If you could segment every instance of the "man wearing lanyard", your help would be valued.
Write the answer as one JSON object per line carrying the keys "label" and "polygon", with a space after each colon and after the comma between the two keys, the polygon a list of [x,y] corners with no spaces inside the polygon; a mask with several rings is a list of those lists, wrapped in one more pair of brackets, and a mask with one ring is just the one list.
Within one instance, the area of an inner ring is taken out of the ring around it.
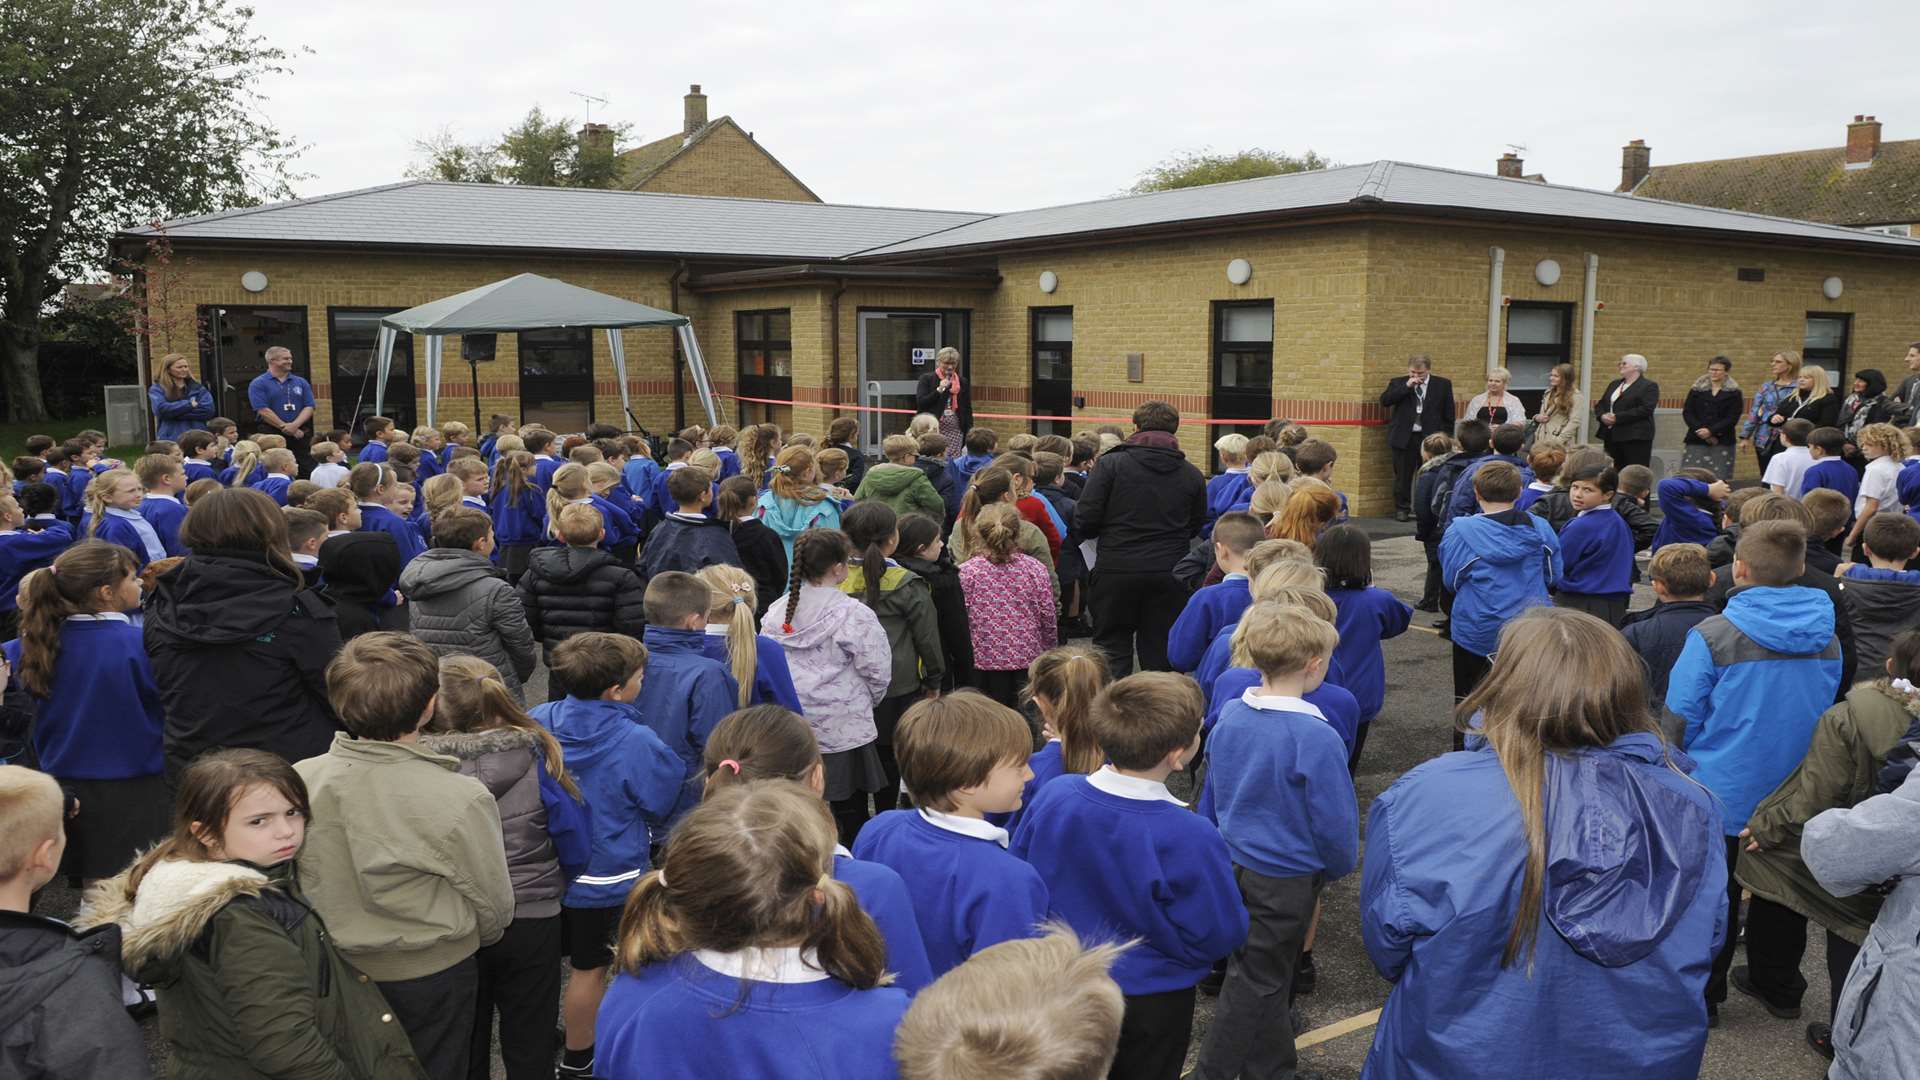
{"label": "man wearing lanyard", "polygon": [[1409,358],[1407,376],[1393,378],[1379,400],[1382,408],[1389,410],[1388,437],[1395,474],[1394,495],[1397,521],[1409,521],[1412,516],[1412,499],[1414,479],[1421,462],[1420,445],[1426,436],[1433,433],[1452,434],[1455,416],[1453,394],[1449,380],[1431,373],[1432,361],[1426,354],[1417,354]]}
{"label": "man wearing lanyard", "polygon": [[293,357],[286,347],[274,346],[267,350],[264,357],[268,370],[251,381],[248,392],[249,402],[257,414],[256,432],[281,434],[287,439],[288,447],[296,456],[302,476],[311,471],[310,449],[311,421],[314,411],[314,392],[307,380],[292,373]]}

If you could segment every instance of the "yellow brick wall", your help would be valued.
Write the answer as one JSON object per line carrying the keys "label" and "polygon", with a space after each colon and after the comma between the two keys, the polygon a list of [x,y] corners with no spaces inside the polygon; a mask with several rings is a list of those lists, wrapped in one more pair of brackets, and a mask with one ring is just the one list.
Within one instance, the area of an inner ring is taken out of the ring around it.
{"label": "yellow brick wall", "polygon": [[732,123],[725,123],[637,186],[635,191],[817,202],[817,198],[776,163],[765,150]]}

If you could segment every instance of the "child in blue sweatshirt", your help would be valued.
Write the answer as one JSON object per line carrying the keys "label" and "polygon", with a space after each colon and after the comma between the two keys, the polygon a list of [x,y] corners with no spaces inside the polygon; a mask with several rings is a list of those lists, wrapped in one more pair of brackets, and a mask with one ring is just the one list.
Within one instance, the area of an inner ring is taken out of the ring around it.
{"label": "child in blue sweatshirt", "polygon": [[[732,713],[716,727],[705,748],[703,801],[742,784],[771,780],[792,780],[806,787],[816,798],[824,801],[824,767],[817,742],[807,722],[795,712],[777,705],[757,705]],[[881,864],[854,859],[846,847],[834,845],[833,878],[847,885],[880,931],[887,953],[887,970],[897,975],[894,985],[914,995],[932,981],[925,948],[907,888],[898,873]]]}
{"label": "child in blue sweatshirt", "polygon": [[47,566],[73,543],[74,535],[71,526],[57,520],[47,522],[45,528],[36,531],[26,529],[26,515],[16,499],[8,495],[0,495],[0,640],[9,640],[17,636],[18,616],[18,591],[20,583],[32,571]]}
{"label": "child in blue sweatshirt", "polygon": [[1199,1055],[1198,1074],[1206,1077],[1275,1076],[1291,1074],[1297,1060],[1289,1011],[1290,989],[1321,888],[1354,870],[1358,853],[1358,810],[1342,741],[1301,696],[1321,683],[1339,638],[1334,628],[1299,606],[1261,603],[1247,610],[1238,633],[1263,682],[1226,706],[1209,740],[1208,785],[1250,922],[1246,942],[1232,953],[1213,1021]]}
{"label": "child in blue sweatshirt", "polygon": [[298,462],[292,451],[282,448],[266,450],[262,455],[262,467],[266,474],[254,487],[271,497],[279,506],[286,507],[289,486],[298,475]]}
{"label": "child in blue sweatshirt", "polygon": [[534,482],[535,462],[533,456],[523,451],[509,451],[501,454],[494,466],[488,494],[488,511],[494,523],[496,540],[500,547],[500,563],[511,581],[517,584],[526,571],[533,549],[546,541],[548,526],[546,502],[543,492]]}
{"label": "child in blue sweatshirt", "polygon": [[385,464],[369,464],[363,462],[350,471],[348,485],[358,504],[361,522],[358,531],[385,533],[393,537],[400,554],[402,569],[426,550],[426,545],[417,528],[394,510],[390,504],[404,504],[411,499],[411,486],[401,481],[392,466]]}
{"label": "child in blue sweatshirt", "polygon": [[209,432],[202,430],[192,430],[182,435],[178,443],[185,461],[183,465],[188,485],[203,479],[215,479],[222,462],[222,449],[217,438]]}
{"label": "child in blue sweatshirt", "polygon": [[156,529],[138,512],[144,493],[136,474],[124,469],[115,469],[98,476],[88,485],[86,509],[77,532],[81,539],[98,539],[121,545],[133,553],[138,568],[168,556]]}
{"label": "child in blue sweatshirt", "polygon": [[1214,442],[1222,471],[1208,481],[1206,491],[1207,510],[1202,528],[1202,538],[1210,537],[1218,519],[1237,506],[1247,503],[1251,498],[1253,487],[1247,468],[1247,436],[1235,432],[1223,436]]}
{"label": "child in blue sweatshirt", "polygon": [[1190,1040],[1197,984],[1217,961],[1245,944],[1249,922],[1226,844],[1217,830],[1168,791],[1165,778],[1189,765],[1200,748],[1201,697],[1191,680],[1171,673],[1145,672],[1115,682],[1096,699],[1089,719],[1109,763],[1089,775],[1064,776],[1042,787],[1024,814],[1009,850],[1033,866],[1048,889],[1051,912],[1087,939],[1139,939],[1115,964],[1111,973],[1126,998],[1117,1057],[1129,1077],[1178,1080]]}
{"label": "child in blue sweatshirt", "polygon": [[735,565],[718,564],[707,567],[695,575],[709,587],[709,606],[703,642],[707,657],[727,665],[737,684],[739,706],[773,704],[799,715],[803,710],[782,643],[758,632],[755,581],[748,572]]}
{"label": "child in blue sweatshirt", "polygon": [[665,847],[660,870],[641,879],[629,900],[615,957],[617,973],[598,1012],[604,1035],[595,1074],[608,1077],[781,1077],[810,1080],[895,1077],[892,1037],[910,1002],[906,990],[881,984],[886,972],[873,922],[862,912],[853,889],[834,879],[834,829],[825,807],[807,789],[791,781],[770,780],[723,790],[687,816]]}
{"label": "child in blue sweatshirt", "polygon": [[563,750],[563,761],[579,787],[591,814],[592,853],[585,873],[573,879],[562,899],[562,939],[573,973],[561,1002],[566,1038],[560,1075],[593,1075],[595,1026],[623,902],[648,868],[651,829],[664,826],[679,802],[685,778],[684,763],[643,723],[635,705],[648,664],[647,649],[625,635],[591,632],[571,637],[554,649],[549,676],[558,698],[532,710],[531,716],[553,734]]}
{"label": "child in blue sweatshirt", "polygon": [[145,492],[136,511],[153,527],[167,556],[179,556],[187,554],[179,540],[178,533],[187,511],[181,498],[187,485],[185,469],[169,455],[154,454],[143,457],[136,462],[135,473]]}
{"label": "child in blue sweatshirt", "polygon": [[992,428],[976,427],[965,433],[962,454],[949,461],[946,468],[946,491],[948,519],[952,520],[959,514],[963,500],[975,473],[992,463],[999,435]]}
{"label": "child in blue sweatshirt", "polygon": [[64,873],[90,880],[110,877],[167,834],[172,801],[163,776],[164,711],[139,630],[127,616],[140,608],[141,592],[135,561],[126,547],[92,540],[70,547],[46,568],[32,572],[21,585],[20,638],[5,643],[4,656],[16,684],[30,695],[36,709],[31,738],[38,766],[79,797],[78,814],[67,822],[68,844]]}
{"label": "child in blue sweatshirt", "polygon": [[637,703],[643,723],[682,759],[687,790],[679,804],[683,811],[698,801],[702,753],[708,737],[721,720],[737,707],[738,685],[726,665],[706,655],[706,625],[711,596],[707,583],[690,574],[668,571],[655,577],[646,587],[644,605],[647,624],[643,637],[649,652],[648,675]]}
{"label": "child in blue sweatshirt", "polygon": [[1220,629],[1236,622],[1250,602],[1250,584],[1245,561],[1253,547],[1265,539],[1263,524],[1251,512],[1233,511],[1221,514],[1214,524],[1212,535],[1214,560],[1225,575],[1220,583],[1202,587],[1190,597],[1169,633],[1167,645],[1168,660],[1175,671],[1194,672]]}
{"label": "child in blue sweatshirt", "polygon": [[1617,628],[1625,617],[1632,590],[1634,545],[1631,529],[1612,504],[1617,485],[1617,471],[1610,465],[1596,461],[1578,464],[1569,475],[1569,497],[1576,515],[1560,533],[1562,572],[1554,598],[1554,605],[1588,612]]}
{"label": "child in blue sweatshirt", "polygon": [[1728,485],[1709,470],[1701,468],[1684,468],[1675,476],[1659,481],[1657,489],[1662,518],[1650,548],[1655,553],[1668,544],[1677,543],[1710,544],[1719,534],[1720,506],[1729,493]]}
{"label": "child in blue sweatshirt", "polygon": [[854,847],[855,858],[881,863],[895,870],[907,885],[935,979],[983,948],[1002,941],[1032,936],[1049,909],[1047,888],[1033,868],[1008,852],[1008,833],[984,820],[986,814],[1016,811],[1030,770],[1031,735],[1024,717],[974,690],[964,690],[940,698],[921,701],[907,710],[896,732],[895,750],[904,787],[913,794],[917,809],[881,812],[861,829]]}
{"label": "child in blue sweatshirt", "polygon": [[1334,654],[1343,677],[1339,684],[1352,693],[1359,708],[1358,727],[1349,759],[1349,772],[1357,772],[1357,765],[1369,725],[1382,709],[1387,685],[1382,642],[1407,631],[1413,610],[1388,591],[1371,585],[1371,543],[1364,532],[1353,525],[1335,525],[1322,535],[1315,549],[1315,561],[1325,571],[1327,593],[1337,611],[1335,624],[1341,641]]}

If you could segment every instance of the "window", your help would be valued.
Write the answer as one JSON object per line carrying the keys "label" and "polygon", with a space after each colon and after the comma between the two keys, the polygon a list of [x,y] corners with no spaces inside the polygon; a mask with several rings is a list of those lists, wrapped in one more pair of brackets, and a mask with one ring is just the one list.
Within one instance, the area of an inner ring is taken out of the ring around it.
{"label": "window", "polygon": [[[1251,424],[1230,429],[1250,435],[1257,435],[1272,411],[1274,312],[1272,300],[1247,302],[1215,302],[1213,314],[1213,357],[1212,416],[1217,419],[1247,419]],[[1215,428],[1210,438],[1226,433]]]}
{"label": "window", "polygon": [[270,347],[285,347],[292,353],[294,374],[311,379],[305,307],[261,307],[207,305],[199,307],[202,371],[212,374],[203,380],[214,393],[219,415],[234,419],[243,433],[255,432],[257,419],[247,393],[253,379],[266,372],[265,353]]}
{"label": "window", "polygon": [[1555,366],[1571,361],[1571,332],[1573,305],[1568,303],[1523,302],[1515,301],[1507,309],[1507,344],[1503,364],[1513,376],[1508,388],[1525,404],[1527,416],[1537,412],[1548,386],[1550,373]]}
{"label": "window", "polygon": [[1851,315],[1847,314],[1811,313],[1807,315],[1803,351],[1803,363],[1817,363],[1825,369],[1833,392],[1845,397],[1852,388],[1841,381],[1846,374]]}
{"label": "window", "polygon": [[[791,318],[789,309],[737,312],[735,319],[736,341],[740,394],[744,397],[756,397],[783,401],[792,399],[792,375]],[[780,409],[779,417],[790,416],[790,407],[741,402],[739,407],[743,424],[749,416],[757,416],[760,422],[779,422],[775,410]]]}
{"label": "window", "polygon": [[1032,430],[1035,435],[1071,435],[1072,389],[1073,314],[1071,307],[1031,309],[1032,390],[1031,403],[1033,414],[1062,417],[1057,421],[1034,421]]}
{"label": "window", "polygon": [[1912,224],[1896,224],[1891,225],[1868,226],[1866,231],[1870,231],[1898,237],[1912,237]]}
{"label": "window", "polygon": [[522,423],[538,423],[559,434],[581,432],[593,421],[594,385],[592,330],[583,328],[524,331],[518,334]]}
{"label": "window", "polygon": [[[377,344],[380,318],[401,308],[328,308],[329,367],[332,396],[332,426],[361,435],[360,425],[366,416],[375,415],[376,383],[378,364]],[[415,427],[415,385],[412,363],[412,334],[401,333],[396,336],[382,407],[403,431]]]}

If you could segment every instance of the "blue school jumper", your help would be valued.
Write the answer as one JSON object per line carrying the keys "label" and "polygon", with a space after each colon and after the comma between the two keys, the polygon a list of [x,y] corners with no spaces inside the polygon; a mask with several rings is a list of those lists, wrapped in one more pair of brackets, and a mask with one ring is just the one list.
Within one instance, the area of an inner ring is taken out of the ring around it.
{"label": "blue school jumper", "polygon": [[43,481],[54,488],[59,497],[59,502],[55,512],[64,520],[70,524],[77,521],[81,513],[82,503],[73,493],[70,475],[64,470],[48,467],[43,472]]}
{"label": "blue school jumper", "polygon": [[1591,595],[1629,595],[1632,588],[1634,545],[1630,527],[1611,505],[1604,505],[1580,513],[1565,526],[1560,535],[1563,570],[1558,586],[1559,592]]}
{"label": "blue school jumper", "polygon": [[423,448],[420,456],[420,460],[416,470],[415,484],[418,488],[423,485],[425,481],[444,472],[444,465],[439,455]]}
{"label": "blue school jumper", "polygon": [[389,460],[388,443],[375,439],[368,442],[359,452],[356,463],[383,463]]}
{"label": "blue school jumper", "polygon": [[[777,704],[799,715],[804,715],[791,675],[784,648],[776,641],[764,635],[755,634],[756,660],[754,681],[749,700],[750,704]],[[704,654],[732,671],[726,626],[722,624],[708,624],[703,642]]]}
{"label": "blue school jumper", "polygon": [[735,450],[728,447],[718,447],[713,449],[722,464],[715,480],[723,481],[742,472],[742,466]]}
{"label": "blue school jumper", "polygon": [[1041,789],[1013,839],[1010,851],[1033,866],[1048,889],[1050,914],[1065,920],[1085,941],[1140,940],[1114,964],[1111,974],[1126,996],[1186,990],[1201,981],[1214,963],[1244,943],[1250,921],[1234,877],[1232,861],[1219,831],[1169,793],[1164,783],[1120,774],[1108,766],[1089,776],[1062,777]]}
{"label": "blue school jumper", "polygon": [[535,471],[530,479],[540,490],[544,494],[551,486],[553,476],[565,462],[547,455],[534,455]]}
{"label": "blue school jumper", "polygon": [[[59,630],[60,648],[47,698],[35,697],[36,714],[31,737],[40,769],[62,780],[119,780],[161,775],[164,711],[139,628],[133,626],[125,613],[68,616]],[[4,644],[5,659],[17,670],[23,644],[17,639]]]}
{"label": "blue school jumper", "polygon": [[488,465],[490,470],[497,457],[496,448],[498,436],[490,433],[482,437],[479,441],[476,448]]}
{"label": "blue school jumper", "polygon": [[894,985],[912,995],[931,983],[932,978],[924,944],[905,883],[895,871],[881,864],[854,859],[848,849],[836,844],[832,876],[852,890],[861,907],[875,923],[887,947],[887,970],[896,974]]}
{"label": "blue school jumper", "polygon": [[489,511],[494,527],[496,541],[501,544],[538,544],[544,542],[547,523],[545,500],[538,488],[529,483],[516,501],[503,489],[492,496]]}
{"label": "blue school jumper", "polygon": [[678,506],[668,491],[667,482],[673,472],[691,466],[685,461],[675,461],[669,463],[653,477],[649,495],[649,509],[653,514],[662,515],[673,512]]}
{"label": "blue school jumper", "polygon": [[399,517],[385,506],[371,503],[359,503],[363,523],[358,531],[369,532],[383,532],[393,536],[400,553],[402,570],[427,547],[413,523]]}
{"label": "blue school jumper", "polygon": [[[266,479],[267,474],[263,466],[256,466],[241,486],[250,487],[257,487]],[[232,482],[238,470],[237,466],[229,465],[218,472],[216,479],[222,487],[233,486]]]}
{"label": "blue school jumper", "polygon": [[170,496],[146,494],[138,508],[138,512],[152,527],[158,536],[167,556],[181,556],[187,553],[179,539],[178,532],[188,510],[176,499]]}
{"label": "blue school jumper", "polygon": [[704,630],[680,629],[662,626],[647,626],[642,637],[648,651],[646,674],[637,702],[641,721],[682,759],[690,790],[682,808],[689,808],[699,801],[704,771],[702,760],[704,746],[715,726],[738,706],[738,686],[727,665],[707,656]]}
{"label": "blue school jumper", "polygon": [[[780,1077],[789,1080],[882,1080],[898,1076],[892,1060],[893,1035],[910,1002],[906,991],[889,986],[858,990],[807,965],[793,949],[721,954],[694,951],[616,977],[608,987],[597,1017],[596,1075],[611,1077]],[[769,980],[739,978],[746,956],[785,954],[780,976]]]}
{"label": "blue school jumper", "polygon": [[283,507],[287,506],[287,492],[292,480],[283,474],[272,474],[263,477],[251,486],[272,498],[276,504]]}
{"label": "blue school jumper", "polygon": [[1221,628],[1235,624],[1251,602],[1250,583],[1246,573],[1232,573],[1216,584],[1202,587],[1189,598],[1169,633],[1167,644],[1168,659],[1175,671],[1192,672],[1198,668],[1208,648]]}
{"label": "blue school jumper", "polygon": [[1354,870],[1358,854],[1358,801],[1347,768],[1347,749],[1316,707],[1298,698],[1264,696],[1249,690],[1238,700],[1227,703],[1209,739],[1208,787],[1212,793],[1213,810],[1234,863],[1265,876],[1285,878],[1321,874],[1328,883]]}
{"label": "blue school jumper", "polygon": [[86,469],[75,469],[70,474],[68,480],[68,489],[72,500],[73,512],[76,516],[85,512],[85,491],[96,474]]}
{"label": "blue school jumper", "polygon": [[1010,835],[1014,833],[1038,792],[1047,782],[1063,774],[1065,770],[1062,743],[1058,738],[1050,740],[1039,750],[1030,755],[1028,765],[1033,775],[1023,786],[1021,806],[1012,812],[986,814],[986,820],[1007,830]]}
{"label": "blue school jumper", "polygon": [[650,827],[664,825],[679,801],[684,783],[684,764],[641,721],[634,704],[568,696],[533,708],[529,714],[556,737],[568,768],[590,809],[591,857],[586,871],[573,879],[563,897],[563,906],[579,909],[619,908],[637,880],[649,867]]}
{"label": "blue school jumper", "polygon": [[1522,489],[1515,503],[1515,509],[1524,511],[1528,509],[1543,496],[1553,490],[1553,485],[1549,484],[1542,486],[1538,480],[1528,484]]}
{"label": "blue school jumper", "polygon": [[630,491],[638,498],[644,501],[651,495],[654,483],[662,470],[661,466],[651,458],[643,454],[629,457],[622,470],[624,482]]}
{"label": "blue school jumper", "polygon": [[189,458],[182,463],[188,485],[203,479],[216,479],[216,472],[212,465],[203,459]]}
{"label": "blue school jumper", "polygon": [[1200,536],[1204,538],[1210,537],[1218,517],[1244,504],[1250,504],[1253,485],[1246,468],[1227,469],[1209,480],[1206,487],[1206,512]]}
{"label": "blue school jumper", "polygon": [[1859,494],[1861,476],[1847,462],[1839,458],[1829,457],[1816,461],[1803,475],[1800,497],[1817,488],[1825,488],[1837,491],[1846,497],[1851,506]]}
{"label": "blue school jumper", "polygon": [[936,979],[975,953],[1001,941],[1031,937],[1048,911],[1048,893],[1036,870],[1004,849],[1009,839],[1005,831],[987,822],[924,809],[887,811],[868,821],[857,836],[854,857],[893,868],[907,885],[926,947],[931,971]]}
{"label": "blue school jumper", "polygon": [[1664,546],[1674,543],[1710,544],[1719,534],[1719,527],[1712,514],[1700,508],[1692,499],[1709,497],[1709,484],[1681,476],[1660,481],[1657,487],[1662,518],[1650,548],[1656,553]]}
{"label": "blue school jumper", "polygon": [[168,555],[155,529],[138,513],[109,508],[90,538],[88,534],[93,521],[91,513],[83,514],[75,533],[78,539],[95,539],[120,545],[133,553],[139,569]]}
{"label": "blue school jumper", "polygon": [[1341,684],[1353,694],[1359,705],[1362,724],[1370,722],[1382,709],[1386,689],[1384,659],[1380,642],[1406,632],[1413,609],[1386,590],[1370,586],[1358,589],[1332,589],[1327,592],[1336,607],[1336,627],[1340,640],[1334,651],[1344,678]]}
{"label": "blue school jumper", "polygon": [[0,612],[15,611],[18,607],[17,593],[21,581],[34,570],[49,566],[57,556],[74,542],[74,531],[67,523],[55,520],[47,523],[44,529],[37,531],[23,529],[0,532]]}

